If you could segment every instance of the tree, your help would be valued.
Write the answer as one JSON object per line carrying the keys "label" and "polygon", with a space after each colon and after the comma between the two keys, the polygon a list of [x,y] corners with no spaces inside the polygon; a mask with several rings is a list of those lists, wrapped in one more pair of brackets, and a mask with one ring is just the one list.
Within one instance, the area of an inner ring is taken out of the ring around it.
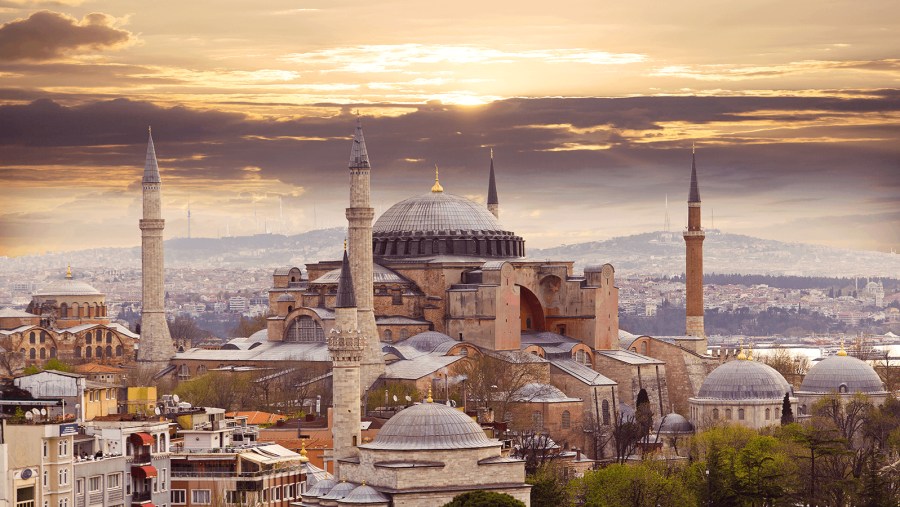
{"label": "tree", "polygon": [[190,347],[197,345],[211,336],[209,332],[200,328],[194,319],[188,315],[179,315],[167,322],[172,339],[179,343],[183,343]]}
{"label": "tree", "polygon": [[569,493],[567,487],[566,471],[562,465],[552,462],[539,467],[533,474],[526,476],[526,483],[533,485],[530,496],[531,502],[531,507],[559,507],[569,505]]}
{"label": "tree", "polygon": [[649,443],[649,436],[653,426],[653,414],[648,394],[646,389],[642,388],[639,392],[636,401],[635,421],[638,425],[638,430],[641,438],[644,439],[644,444]]}
{"label": "tree", "polygon": [[558,452],[559,447],[546,433],[542,433],[531,430],[517,432],[513,438],[512,449],[512,456],[525,460],[525,469],[527,474],[535,473],[538,469],[549,463]]}
{"label": "tree", "polygon": [[507,494],[477,490],[457,495],[451,502],[444,504],[444,507],[525,507],[524,503]]}
{"label": "tree", "polygon": [[256,399],[252,383],[252,374],[245,372],[236,373],[232,372],[209,372],[190,380],[179,383],[174,392],[184,400],[196,406],[206,406],[223,408],[227,410],[241,410],[251,407]]}
{"label": "tree", "polygon": [[[470,356],[456,369],[457,374],[466,374],[469,400],[476,400],[482,407],[494,409],[496,420],[505,421],[511,403],[529,401],[522,398],[521,390],[528,384],[542,381],[540,363],[535,362],[535,356],[522,352],[513,352],[505,354],[489,351],[485,351],[474,357]],[[531,393],[534,397],[542,394],[536,390]]]}
{"label": "tree", "polygon": [[16,352],[13,346],[12,340],[10,336],[0,336],[0,376],[12,376],[21,371],[25,363],[25,355],[20,352]]}
{"label": "tree", "polygon": [[781,425],[785,425],[793,423],[794,419],[789,393],[785,393],[782,406]]}
{"label": "tree", "polygon": [[634,465],[613,464],[599,470],[587,472],[583,477],[572,482],[572,494],[579,502],[587,507],[680,507],[696,505],[696,499],[673,468],[664,462],[654,461],[645,461]]}
{"label": "tree", "polygon": [[761,356],[763,362],[777,371],[791,383],[797,385],[796,380],[801,379],[805,375],[809,368],[809,359],[806,355],[797,354],[792,356],[788,350],[779,348],[772,353]]}
{"label": "tree", "polygon": [[228,332],[231,337],[249,337],[256,332],[266,328],[267,326],[267,316],[261,314],[248,318],[241,316],[237,325]]}

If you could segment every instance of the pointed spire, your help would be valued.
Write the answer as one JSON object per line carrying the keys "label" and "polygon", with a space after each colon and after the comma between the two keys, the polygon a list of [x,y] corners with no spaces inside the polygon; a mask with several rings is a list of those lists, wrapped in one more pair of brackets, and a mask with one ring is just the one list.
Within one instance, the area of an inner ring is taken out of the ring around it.
{"label": "pointed spire", "polygon": [[840,343],[840,350],[835,355],[843,357],[848,355],[845,349],[844,344],[844,340],[845,339],[841,338]]}
{"label": "pointed spire", "polygon": [[347,252],[345,247],[336,296],[335,308],[356,308],[355,296],[353,283],[349,260]]}
{"label": "pointed spire", "polygon": [[66,279],[72,279],[73,277],[72,270],[70,265],[68,265],[67,268],[66,275]]}
{"label": "pointed spire", "polygon": [[487,199],[487,204],[499,204],[497,193],[495,178],[494,165],[493,154],[493,150],[491,147],[491,152],[489,180],[489,185]]}
{"label": "pointed spire", "polygon": [[152,130],[148,125],[148,143],[146,157],[145,168],[142,183],[160,183],[160,178],[158,164],[156,156],[155,149],[152,137]]}
{"label": "pointed spire", "polygon": [[370,168],[369,160],[368,156],[360,118],[359,114],[357,112],[357,123],[351,149],[349,168]]}
{"label": "pointed spire", "polygon": [[439,180],[439,171],[438,166],[439,165],[435,164],[435,182],[431,189],[431,192],[435,193],[439,193],[443,192],[443,187],[440,185]]}
{"label": "pointed spire", "polygon": [[433,388],[429,387],[427,397],[425,401],[428,403],[433,403],[432,389]]}
{"label": "pointed spire", "polygon": [[700,203],[699,189],[697,179],[696,168],[695,149],[692,143],[692,165],[691,178],[689,198],[688,203]]}

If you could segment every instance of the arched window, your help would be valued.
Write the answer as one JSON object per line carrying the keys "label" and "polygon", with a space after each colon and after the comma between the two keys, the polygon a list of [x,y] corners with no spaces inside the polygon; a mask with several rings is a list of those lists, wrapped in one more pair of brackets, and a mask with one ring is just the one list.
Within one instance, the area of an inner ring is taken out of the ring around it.
{"label": "arched window", "polygon": [[108,357],[112,357],[112,347],[111,345],[107,345],[105,352],[107,358]]}
{"label": "arched window", "polygon": [[765,410],[765,418],[766,420],[770,420],[771,416],[771,409],[767,408]]}
{"label": "arched window", "polygon": [[31,348],[29,354],[30,359],[36,359],[36,350],[35,348]]}
{"label": "arched window", "polygon": [[732,410],[730,409],[726,409],[725,414],[725,416],[726,420],[732,420]]}
{"label": "arched window", "polygon": [[738,419],[741,420],[745,420],[745,411],[743,408],[739,408],[741,409],[738,409]]}
{"label": "arched window", "polygon": [[46,342],[47,335],[46,331],[41,331],[40,336],[40,343],[43,344]]}
{"label": "arched window", "polygon": [[400,332],[400,340],[404,340],[408,338],[409,337],[409,333],[407,329],[401,329]]}
{"label": "arched window", "polygon": [[106,343],[108,344],[112,344],[112,333],[109,331],[107,331],[106,334]]}
{"label": "arched window", "polygon": [[718,420],[719,418],[719,411],[716,407],[716,409],[713,409],[712,413],[713,415],[713,419]]}
{"label": "arched window", "polygon": [[382,333],[383,341],[390,342],[392,342],[393,338],[393,334],[391,330],[387,329]]}
{"label": "arched window", "polygon": [[96,357],[98,358],[102,358],[103,356],[103,349],[101,346],[97,346],[96,349]]}
{"label": "arched window", "polygon": [[29,335],[29,343],[31,344],[35,344],[36,342],[36,334],[33,330]]}
{"label": "arched window", "polygon": [[85,343],[89,345],[92,344],[92,334],[89,330],[85,335]]}
{"label": "arched window", "polygon": [[839,393],[844,394],[848,393],[848,388],[847,384],[843,383],[839,386]]}
{"label": "arched window", "polygon": [[561,418],[561,428],[566,429],[570,428],[571,424],[571,416],[570,412],[566,410],[567,411],[563,411]]}
{"label": "arched window", "polygon": [[806,415],[806,406],[804,403],[802,406],[801,404],[799,411],[800,415]]}
{"label": "arched window", "polygon": [[535,431],[539,431],[543,429],[543,417],[541,411],[532,411],[532,426]]}
{"label": "arched window", "polygon": [[57,356],[57,350],[55,347],[51,347],[50,350],[50,357],[52,358],[56,358]]}
{"label": "arched window", "polygon": [[118,345],[116,348],[115,353],[117,357],[118,357],[122,356],[123,352],[123,349],[122,345]]}
{"label": "arched window", "polygon": [[288,328],[285,338],[285,342],[325,342],[325,337],[324,330],[315,319],[309,316],[303,315],[292,321]]}
{"label": "arched window", "polygon": [[74,349],[74,353],[76,358],[81,358],[82,356],[82,347],[80,346],[76,346]]}
{"label": "arched window", "polygon": [[202,364],[198,366],[196,371],[198,376],[207,373],[208,369],[205,365]]}
{"label": "arched window", "polygon": [[610,425],[610,404],[605,398],[602,402],[602,421],[603,425]]}
{"label": "arched window", "polygon": [[288,313],[291,313],[293,311],[293,307],[294,306],[290,305],[288,307]]}
{"label": "arched window", "polygon": [[85,357],[90,358],[92,357],[92,348],[88,346],[89,347],[85,347]]}
{"label": "arched window", "polygon": [[39,352],[40,359],[45,359],[46,357],[46,349],[42,348],[39,349],[40,354]]}
{"label": "arched window", "polygon": [[190,369],[188,365],[184,364],[183,364],[179,367],[178,374],[178,378],[184,380],[182,379],[186,379],[190,378]]}

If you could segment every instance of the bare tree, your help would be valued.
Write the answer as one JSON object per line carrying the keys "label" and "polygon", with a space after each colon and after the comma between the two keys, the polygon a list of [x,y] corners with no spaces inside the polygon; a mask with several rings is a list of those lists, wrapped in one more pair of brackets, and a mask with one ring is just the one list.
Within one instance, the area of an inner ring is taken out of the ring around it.
{"label": "bare tree", "polygon": [[456,369],[456,373],[466,375],[469,399],[475,400],[483,406],[492,408],[500,421],[506,420],[511,403],[526,401],[522,398],[521,391],[526,385],[544,381],[541,372],[541,364],[535,361],[535,356],[522,352],[514,352],[503,354],[490,351],[484,351],[475,357],[469,357]]}
{"label": "bare tree", "polygon": [[531,430],[517,431],[513,436],[512,441],[512,456],[525,460],[525,469],[527,474],[532,474],[536,472],[538,468],[549,462],[559,454],[559,446],[552,440],[548,434]]}
{"label": "bare tree", "polygon": [[23,353],[14,350],[11,336],[4,336],[0,338],[0,376],[11,376],[15,375],[23,370],[25,365],[25,357]]}

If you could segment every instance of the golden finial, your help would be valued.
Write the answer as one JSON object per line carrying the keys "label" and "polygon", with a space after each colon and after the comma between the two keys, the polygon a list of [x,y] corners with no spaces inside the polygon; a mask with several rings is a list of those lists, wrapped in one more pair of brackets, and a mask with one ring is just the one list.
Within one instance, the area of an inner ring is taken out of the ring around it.
{"label": "golden finial", "polygon": [[343,244],[343,248],[346,253],[347,247],[347,238],[345,237]]}
{"label": "golden finial", "polygon": [[301,447],[300,454],[301,456],[300,461],[303,462],[308,462],[309,460],[308,456],[308,452],[306,449],[305,444],[305,440],[301,441]]}
{"label": "golden finial", "polygon": [[440,185],[439,180],[439,171],[438,166],[439,165],[435,164],[435,182],[431,189],[431,192],[435,193],[439,193],[443,192],[443,187]]}
{"label": "golden finial", "polygon": [[743,340],[742,338],[739,342],[739,347],[740,349],[738,354],[736,357],[737,360],[747,360],[747,357],[744,351]]}
{"label": "golden finial", "polygon": [[747,356],[747,360],[753,361],[753,347],[754,345],[752,341],[751,341],[749,346],[748,349]]}
{"label": "golden finial", "polygon": [[425,401],[428,403],[433,403],[432,390],[432,389],[433,388],[429,387],[427,397]]}
{"label": "golden finial", "polygon": [[491,146],[490,151],[490,158],[493,159],[493,149]]}
{"label": "golden finial", "polygon": [[66,279],[72,279],[73,277],[71,267],[69,264],[67,267],[66,275]]}
{"label": "golden finial", "polygon": [[840,349],[837,353],[836,355],[839,356],[846,356],[848,355],[844,347],[844,340],[845,339],[841,338],[840,343]]}

